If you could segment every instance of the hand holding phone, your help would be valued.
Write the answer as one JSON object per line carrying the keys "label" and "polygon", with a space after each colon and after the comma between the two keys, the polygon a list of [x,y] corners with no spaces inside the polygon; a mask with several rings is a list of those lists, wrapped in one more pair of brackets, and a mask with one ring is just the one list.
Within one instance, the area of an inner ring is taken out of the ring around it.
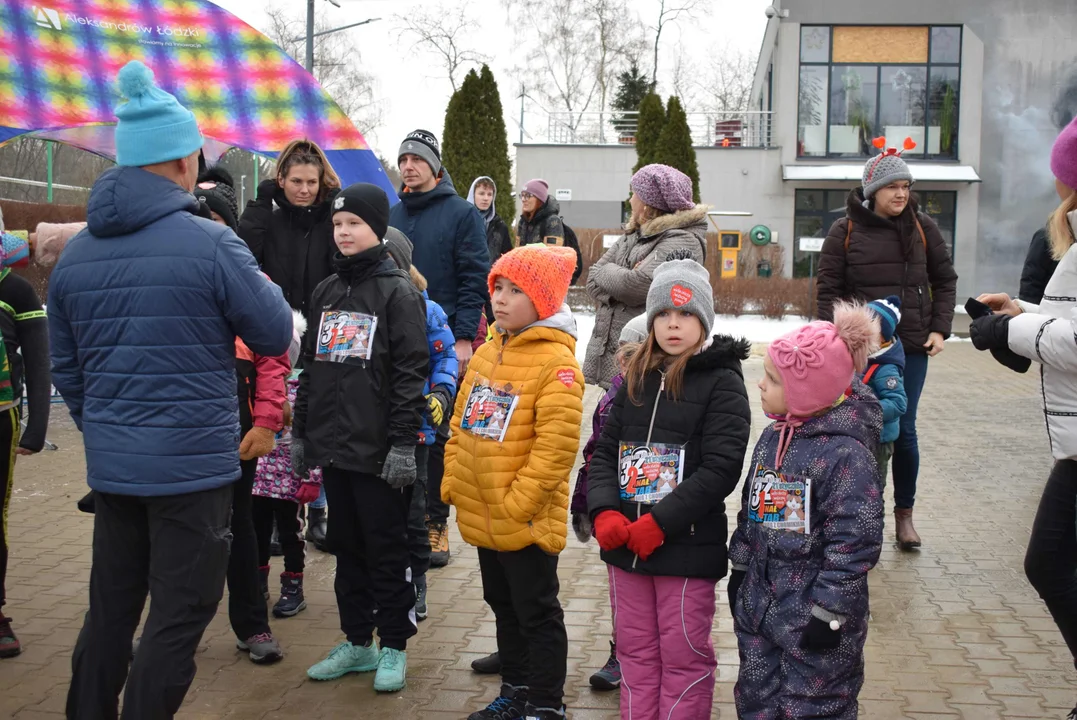
{"label": "hand holding phone", "polygon": [[974,298],[969,297],[965,304],[965,308],[969,316],[975,320],[976,319],[993,314],[992,309],[986,304]]}

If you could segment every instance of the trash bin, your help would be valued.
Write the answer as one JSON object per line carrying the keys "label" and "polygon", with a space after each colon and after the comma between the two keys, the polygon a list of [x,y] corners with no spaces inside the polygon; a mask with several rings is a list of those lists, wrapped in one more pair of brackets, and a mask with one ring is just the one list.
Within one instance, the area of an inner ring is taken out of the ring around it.
{"label": "trash bin", "polygon": [[768,278],[772,276],[772,267],[770,261],[765,259],[759,261],[757,265],[757,272],[759,277],[764,278]]}

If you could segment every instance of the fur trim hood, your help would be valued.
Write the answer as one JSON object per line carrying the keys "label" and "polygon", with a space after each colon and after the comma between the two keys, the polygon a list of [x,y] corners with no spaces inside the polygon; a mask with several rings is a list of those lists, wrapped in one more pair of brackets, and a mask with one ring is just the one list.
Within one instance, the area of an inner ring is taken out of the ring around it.
{"label": "fur trim hood", "polygon": [[735,370],[738,374],[742,374],[741,363],[750,357],[751,349],[751,344],[746,338],[737,338],[727,335],[714,335],[709,341],[709,345],[689,360],[686,369],[691,370],[702,369],[707,370],[722,367]]}
{"label": "fur trim hood", "polygon": [[679,229],[687,229],[702,224],[705,229],[706,221],[706,214],[713,206],[698,203],[694,208],[661,215],[639,226],[630,221],[625,232],[633,232],[638,231],[641,238],[651,237],[670,230]]}

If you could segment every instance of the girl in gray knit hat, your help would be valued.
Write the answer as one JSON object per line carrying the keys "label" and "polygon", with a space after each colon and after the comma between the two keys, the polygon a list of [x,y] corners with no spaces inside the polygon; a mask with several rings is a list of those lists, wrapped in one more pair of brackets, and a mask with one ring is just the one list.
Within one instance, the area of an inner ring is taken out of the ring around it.
{"label": "girl in gray knit hat", "polygon": [[703,718],[711,716],[716,658],[711,640],[716,582],[727,573],[727,523],[724,501],[738,486],[750,429],[750,411],[740,363],[749,356],[748,341],[711,333],[715,317],[708,271],[696,261],[675,255],[656,268],[646,301],[647,336],[626,365],[624,380],[590,462],[587,507],[604,560],[610,567],[616,649],[625,688],[620,697],[621,717],[664,717],[677,707],[677,717]]}
{"label": "girl in gray knit hat", "polygon": [[[912,550],[922,545],[912,520],[919,463],[916,421],[918,404],[928,370],[928,359],[943,351],[945,338],[950,335],[956,296],[957,277],[946,242],[934,221],[920,211],[912,192],[913,174],[897,147],[886,147],[886,138],[877,138],[874,143],[881,153],[869,159],[864,168],[862,187],[852,190],[847,201],[847,215],[833,224],[822,248],[817,286],[818,318],[831,321],[834,304],[840,300],[868,302],[896,295],[901,300],[902,316],[896,334],[906,350],[905,385],[909,409],[901,419],[892,461],[895,511],[895,535],[902,550]],[[912,139],[905,139],[904,151],[916,147]]]}

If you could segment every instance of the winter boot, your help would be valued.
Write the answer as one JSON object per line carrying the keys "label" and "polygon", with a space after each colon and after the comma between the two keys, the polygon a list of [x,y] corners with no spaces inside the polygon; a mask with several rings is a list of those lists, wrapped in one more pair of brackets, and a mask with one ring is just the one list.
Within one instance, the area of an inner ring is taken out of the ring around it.
{"label": "winter boot", "polygon": [[502,684],[499,696],[485,708],[469,715],[467,720],[516,720],[523,718],[526,708],[527,688],[506,684]]}
{"label": "winter boot", "polygon": [[397,692],[404,689],[406,682],[406,674],[407,656],[406,652],[390,648],[381,648],[377,670],[374,681],[374,689],[378,692]]}
{"label": "winter boot", "polygon": [[270,599],[270,594],[268,582],[270,571],[270,565],[258,567],[260,580],[260,588],[267,604]]}
{"label": "winter boot", "polygon": [[17,637],[11,627],[12,620],[0,614],[0,658],[11,658],[21,654],[21,645]]}
{"label": "winter boot", "polygon": [[903,551],[910,551],[921,547],[921,539],[917,533],[913,524],[913,508],[895,508],[894,513],[895,517],[896,535],[898,546]]}
{"label": "winter boot", "polygon": [[426,619],[428,615],[427,598],[427,581],[425,575],[415,578],[414,584],[416,595],[415,611],[417,619],[421,621]]}
{"label": "winter boot", "polygon": [[307,526],[305,535],[305,539],[310,542],[320,551],[325,552],[325,546],[327,523],[327,512],[326,508],[317,508],[308,506],[307,521]]}
{"label": "winter boot", "polygon": [[447,524],[441,523],[433,523],[428,526],[428,534],[431,552],[430,557],[430,566],[435,568],[444,567],[450,562],[450,554],[448,532]]}
{"label": "winter boot", "polygon": [[306,608],[303,590],[303,574],[284,572],[281,576],[281,595],[278,601],[274,606],[272,611],[274,616],[279,618],[292,617]]}
{"label": "winter boot", "polygon": [[255,635],[243,641],[237,640],[236,646],[239,650],[248,652],[250,660],[256,664],[270,664],[283,659],[283,650],[270,632]]}
{"label": "winter boot", "polygon": [[524,715],[524,720],[565,720],[566,714],[564,706],[558,709],[543,707],[536,707],[528,703]]}
{"label": "winter boot", "polygon": [[498,651],[487,656],[474,660],[471,664],[472,670],[478,674],[486,674],[493,675],[500,674],[502,667]]}
{"label": "winter boot", "polygon": [[619,689],[621,682],[621,672],[619,662],[616,656],[616,645],[611,641],[610,646],[611,651],[609,658],[604,666],[590,677],[589,682],[592,688],[606,691]]}

